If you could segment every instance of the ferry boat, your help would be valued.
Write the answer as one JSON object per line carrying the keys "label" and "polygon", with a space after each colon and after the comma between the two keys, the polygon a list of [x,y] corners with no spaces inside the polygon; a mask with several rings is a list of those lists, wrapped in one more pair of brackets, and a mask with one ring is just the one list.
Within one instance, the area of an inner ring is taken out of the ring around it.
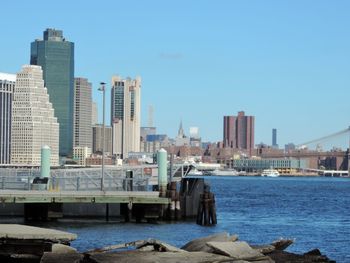
{"label": "ferry boat", "polygon": [[262,171],[261,176],[272,177],[276,177],[280,176],[279,172],[277,170],[273,169],[269,168],[271,169],[267,169],[263,170],[263,173]]}
{"label": "ferry boat", "polygon": [[214,171],[210,172],[210,175],[215,176],[238,176],[239,174],[236,170],[232,169],[215,169]]}

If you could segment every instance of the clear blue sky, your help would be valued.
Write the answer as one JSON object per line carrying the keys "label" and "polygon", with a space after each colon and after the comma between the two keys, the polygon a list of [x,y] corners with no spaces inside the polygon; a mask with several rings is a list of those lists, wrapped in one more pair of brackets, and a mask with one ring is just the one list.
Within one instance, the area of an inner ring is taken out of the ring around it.
{"label": "clear blue sky", "polygon": [[29,63],[30,51],[30,42],[37,38],[42,38],[42,32],[49,27],[63,30],[66,39],[75,43],[75,75],[88,78],[94,84],[94,99],[102,105],[97,89],[100,81],[109,83],[113,74],[134,77],[139,74],[142,78],[142,126],[147,124],[148,105],[154,105],[154,120],[159,132],[175,137],[181,118],[187,135],[190,126],[199,126],[202,139],[211,141],[222,140],[222,115],[234,115],[241,110],[256,117],[256,143],[263,142],[271,144],[271,128],[278,128],[278,143],[282,145],[289,142],[301,143],[345,128],[350,125],[350,1],[296,1],[245,1],[103,1],[33,1],[5,0],[1,2],[1,14],[0,71],[14,73],[20,70],[21,65]]}

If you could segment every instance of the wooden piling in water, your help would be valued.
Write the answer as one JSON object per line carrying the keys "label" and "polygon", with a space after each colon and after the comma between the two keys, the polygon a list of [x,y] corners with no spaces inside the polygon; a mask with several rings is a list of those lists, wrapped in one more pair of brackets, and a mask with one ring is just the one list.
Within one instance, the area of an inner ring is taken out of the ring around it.
{"label": "wooden piling in water", "polygon": [[217,224],[216,210],[215,203],[215,198],[214,194],[210,192],[210,188],[209,185],[205,185],[203,194],[200,195],[200,198],[198,206],[197,221],[196,219],[197,224],[206,226],[215,225]]}
{"label": "wooden piling in water", "polygon": [[105,207],[106,209],[105,218],[108,223],[109,219],[109,205],[107,202]]}

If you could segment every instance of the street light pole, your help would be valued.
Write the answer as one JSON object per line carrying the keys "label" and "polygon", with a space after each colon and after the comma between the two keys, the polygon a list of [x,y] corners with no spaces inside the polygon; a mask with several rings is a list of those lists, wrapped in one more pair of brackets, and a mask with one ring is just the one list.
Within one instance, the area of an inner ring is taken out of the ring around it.
{"label": "street light pole", "polygon": [[98,90],[103,92],[103,118],[102,135],[102,167],[101,184],[101,191],[104,191],[104,160],[105,142],[105,84],[107,83],[101,82],[100,83],[100,87]]}

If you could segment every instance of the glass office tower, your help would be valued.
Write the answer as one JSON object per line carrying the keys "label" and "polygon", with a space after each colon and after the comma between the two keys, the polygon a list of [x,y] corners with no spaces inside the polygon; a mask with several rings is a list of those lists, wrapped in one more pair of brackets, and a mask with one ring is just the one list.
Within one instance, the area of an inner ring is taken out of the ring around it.
{"label": "glass office tower", "polygon": [[50,101],[53,105],[54,111],[59,123],[59,152],[60,156],[69,156],[72,154],[73,138],[73,110],[74,88],[74,43],[66,41],[61,30],[47,29],[44,33],[44,40],[36,40],[31,43],[31,53],[30,64],[35,65],[40,65],[43,70],[43,78],[49,94]]}

